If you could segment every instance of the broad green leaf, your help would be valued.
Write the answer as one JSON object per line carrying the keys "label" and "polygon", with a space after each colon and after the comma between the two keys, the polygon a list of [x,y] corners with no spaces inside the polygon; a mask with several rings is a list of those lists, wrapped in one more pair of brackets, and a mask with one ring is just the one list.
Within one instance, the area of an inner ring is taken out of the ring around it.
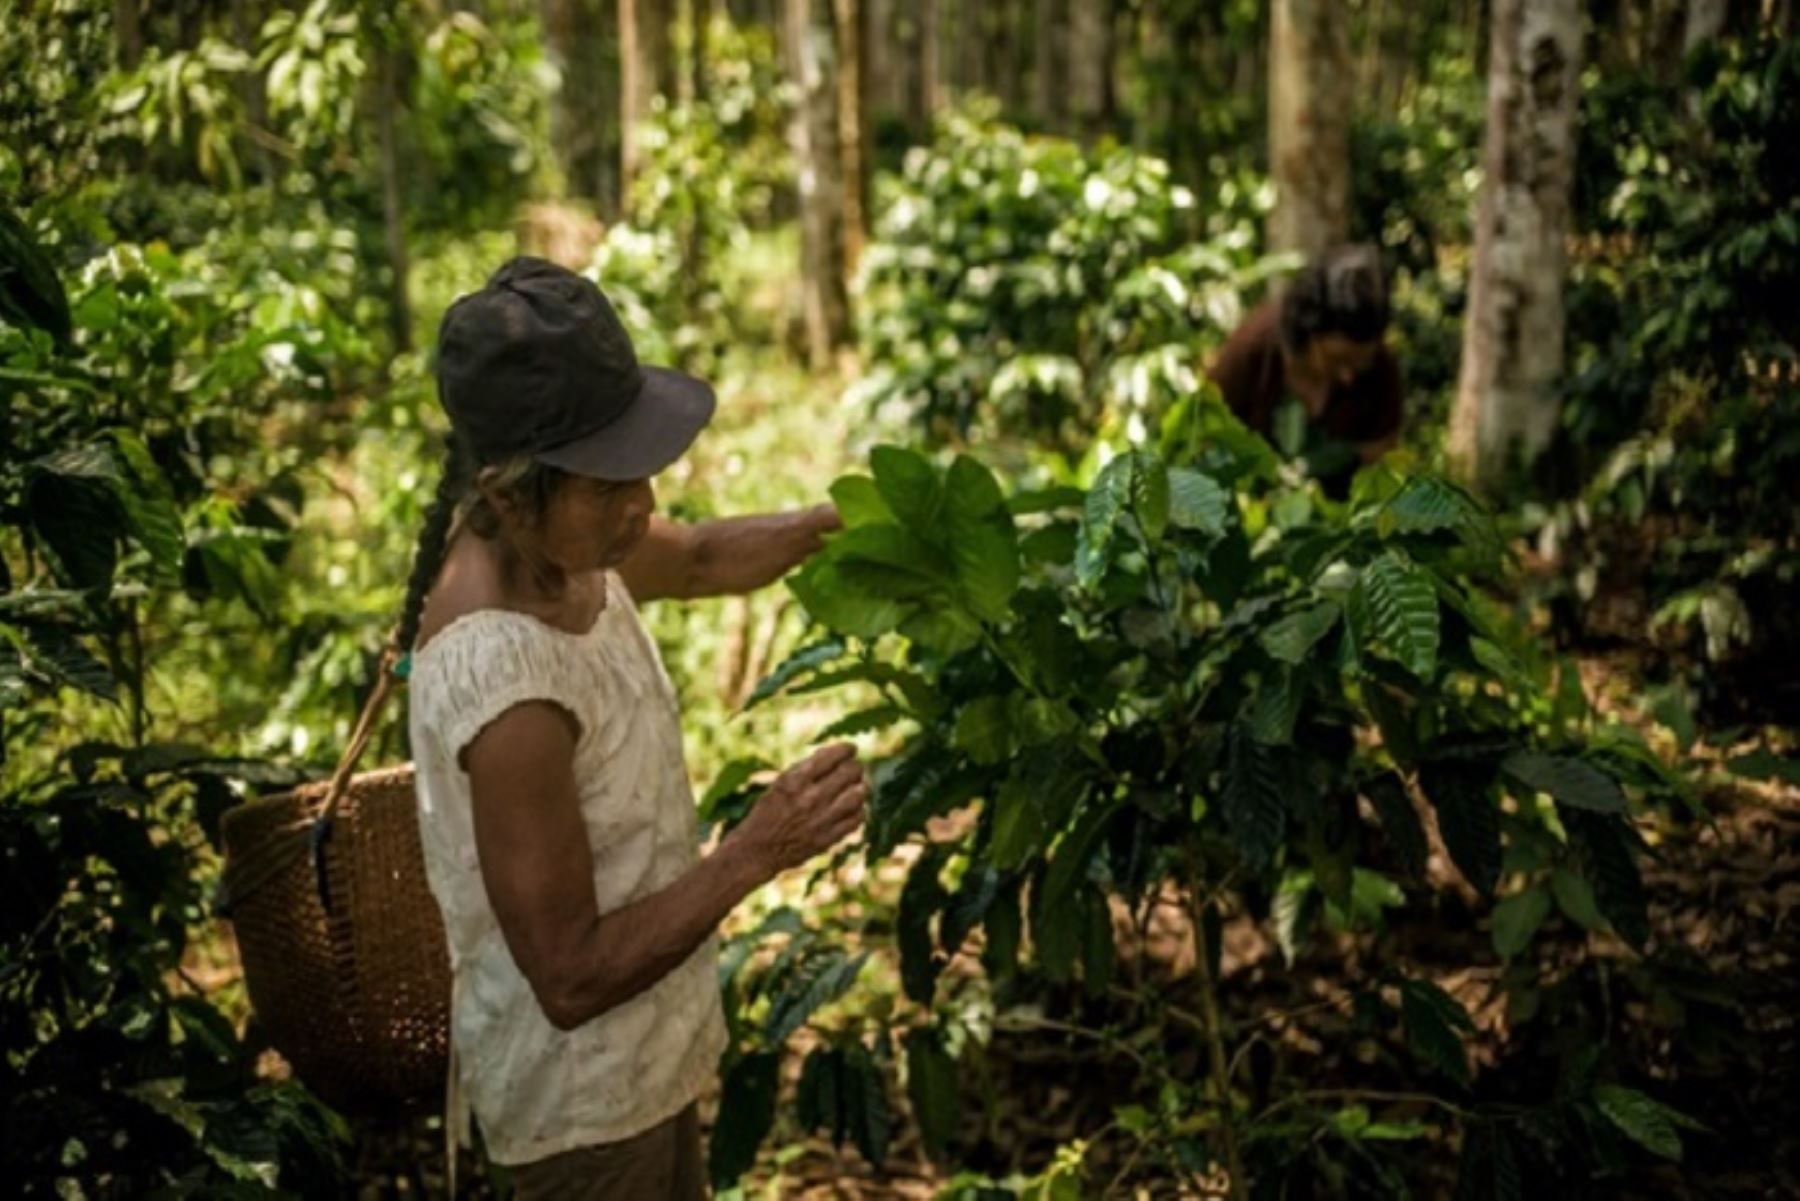
{"label": "broad green leaf", "polygon": [[1007,509],[1016,516],[1064,510],[1079,510],[1084,504],[1086,495],[1081,489],[1070,486],[1053,486],[1047,488],[1018,492],[1007,501]]}
{"label": "broad green leaf", "polygon": [[1365,785],[1364,791],[1376,813],[1387,841],[1393,851],[1400,870],[1410,877],[1417,878],[1423,876],[1428,856],[1428,842],[1416,809],[1400,778],[1390,772],[1374,778]]}
{"label": "broad green leaf", "polygon": [[1610,776],[1580,759],[1528,751],[1517,751],[1502,760],[1501,768],[1509,777],[1531,789],[1550,794],[1559,804],[1601,813],[1625,813],[1628,807],[1625,796],[1616,781]]}
{"label": "broad green leaf", "polygon": [[796,1090],[795,1103],[796,1116],[802,1129],[807,1131],[826,1130],[835,1146],[840,1146],[847,1132],[843,1095],[844,1075],[843,1052],[835,1047],[823,1046],[814,1049],[804,1062]]}
{"label": "broad green leaf", "polygon": [[1117,962],[1117,956],[1111,912],[1105,896],[1098,888],[1084,887],[1076,894],[1080,910],[1081,945],[1080,952],[1083,988],[1089,997],[1103,996],[1111,983]]}
{"label": "broad green leaf", "polygon": [[1169,520],[1175,527],[1197,531],[1213,537],[1222,536],[1226,529],[1231,501],[1225,490],[1208,476],[1190,469],[1174,468],[1169,471]]}
{"label": "broad green leaf", "polygon": [[1467,1054],[1462,1035],[1473,1030],[1473,1025],[1462,1005],[1435,984],[1420,980],[1406,980],[1401,985],[1402,1013],[1408,1044],[1420,1059],[1443,1073],[1458,1084],[1466,1087],[1470,1081]]}
{"label": "broad green leaf", "polygon": [[940,922],[938,946],[948,955],[955,955],[969,934],[982,919],[999,891],[1001,876],[994,868],[977,862],[965,872],[956,892],[945,907]]}
{"label": "broad green leaf", "polygon": [[701,799],[700,807],[703,812],[715,805],[719,800],[744,788],[756,775],[773,770],[772,765],[763,759],[751,757],[733,760],[720,771]]}
{"label": "broad green leaf", "polygon": [[954,519],[977,521],[1004,514],[1006,510],[1005,498],[995,477],[987,467],[968,455],[958,455],[947,473],[945,485],[945,496],[948,514]]}
{"label": "broad green leaf", "polygon": [[1306,692],[1306,676],[1292,668],[1283,666],[1264,674],[1247,700],[1240,717],[1245,727],[1257,741],[1271,747],[1289,745],[1293,740],[1294,727]]}
{"label": "broad green leaf", "polygon": [[1111,800],[1090,804],[1079,816],[1074,826],[1056,846],[1043,889],[1043,911],[1052,921],[1074,920],[1078,915],[1072,910],[1076,891],[1086,879],[1088,870],[1107,828],[1117,813],[1120,801]]}
{"label": "broad green leaf", "polygon": [[920,454],[894,446],[884,445],[875,447],[870,458],[874,481],[882,498],[898,520],[915,533],[927,537],[936,535],[943,505],[943,487],[937,470]]}
{"label": "broad green leaf", "polygon": [[74,464],[65,464],[69,471],[48,467],[32,472],[25,496],[33,533],[55,562],[59,581],[68,587],[80,589],[106,588],[116,572],[120,541],[125,532],[126,518],[118,500],[114,472],[109,468],[105,474],[73,469]]}
{"label": "broad green leaf", "polygon": [[846,992],[867,960],[867,953],[852,957],[841,951],[834,951],[815,960],[807,960],[772,1004],[765,1028],[766,1037],[772,1046],[780,1046],[818,1010]]}
{"label": "broad green leaf", "polygon": [[947,847],[933,843],[914,864],[901,891],[896,916],[896,928],[903,988],[908,998],[920,1004],[929,1006],[933,997],[936,979],[945,962],[931,933],[931,923],[949,900],[941,882],[941,873],[948,855]]}
{"label": "broad green leaf", "polygon": [[1682,1144],[1678,1133],[1665,1108],[1648,1096],[1628,1087],[1602,1084],[1594,1089],[1594,1100],[1603,1115],[1619,1130],[1641,1146],[1659,1156],[1677,1162],[1682,1159]]}
{"label": "broad green leaf", "polygon": [[179,580],[185,546],[181,518],[167,481],[140,436],[125,430],[113,430],[112,435],[115,448],[126,469],[117,476],[117,492],[136,540],[143,546],[160,578],[171,582]]}
{"label": "broad green leaf", "polygon": [[990,695],[977,698],[966,705],[959,714],[952,735],[952,744],[964,751],[977,763],[991,765],[1004,761],[1011,752],[1011,739],[1008,696]]}
{"label": "broad green leaf", "polygon": [[910,716],[908,711],[890,702],[848,714],[827,726],[815,736],[814,741],[822,743],[869,733],[887,728]]}
{"label": "broad green leaf", "polygon": [[1167,529],[1171,516],[1171,485],[1167,468],[1156,457],[1140,455],[1132,477],[1131,494],[1132,509],[1145,536],[1151,544],[1159,543]]}
{"label": "broad green leaf", "polygon": [[1420,679],[1429,681],[1436,668],[1440,634],[1440,619],[1437,596],[1428,571],[1390,550],[1364,567],[1350,601],[1351,618],[1359,626],[1362,644],[1374,643]]}
{"label": "broad green leaf", "polygon": [[1259,870],[1269,865],[1282,841],[1286,827],[1287,809],[1283,777],[1278,757],[1283,753],[1260,744],[1251,732],[1240,724],[1234,724],[1229,735],[1223,794],[1224,814],[1234,845],[1250,867]]}
{"label": "broad green leaf", "polygon": [[45,330],[59,343],[68,343],[72,334],[70,308],[65,290],[50,258],[38,244],[31,231],[8,211],[0,209],[0,318],[22,328],[36,327]]}
{"label": "broad green leaf", "polygon": [[979,644],[983,629],[972,616],[959,607],[946,606],[914,612],[899,624],[899,634],[924,648],[946,657],[953,656]]}
{"label": "broad green leaf", "polygon": [[1450,481],[1434,476],[1420,476],[1410,480],[1377,512],[1376,527],[1381,537],[1449,531],[1456,533],[1470,547],[1486,554],[1498,553],[1501,539],[1491,517],[1471,495]]}
{"label": "broad green leaf", "polygon": [[723,1078],[718,1119],[712,1131],[709,1150],[709,1175],[715,1189],[728,1189],[753,1165],[757,1151],[773,1126],[781,1060],[780,1052],[766,1051],[743,1056],[726,1071]]}
{"label": "broad green leaf", "polygon": [[795,651],[772,672],[758,683],[746,702],[745,710],[752,708],[775,695],[802,676],[813,672],[844,655],[846,648],[842,640],[837,638],[826,638],[807,645]]}
{"label": "broad green leaf", "polygon": [[1075,562],[1078,583],[1090,588],[1098,584],[1112,561],[1112,552],[1119,518],[1126,510],[1130,500],[1135,461],[1131,455],[1120,455],[1111,460],[1101,471],[1087,494],[1078,540]]}
{"label": "broad green leaf", "polygon": [[1079,723],[1078,718],[1067,702],[1018,692],[1013,694],[1010,704],[1012,729],[1019,746],[1034,746],[1043,744],[1068,735],[1076,729]]}
{"label": "broad green leaf", "polygon": [[911,605],[874,592],[853,580],[831,559],[821,555],[789,579],[789,587],[811,615],[836,633],[871,640],[893,629],[911,613]]}
{"label": "broad green leaf", "polygon": [[1501,900],[1494,908],[1492,916],[1492,938],[1496,951],[1503,959],[1511,959],[1525,950],[1550,912],[1552,905],[1550,893],[1535,885]]}
{"label": "broad green leaf", "polygon": [[1287,615],[1267,627],[1258,638],[1261,644],[1270,657],[1294,666],[1304,662],[1314,647],[1334,626],[1340,613],[1340,606],[1335,602],[1327,600]]}
{"label": "broad green leaf", "polygon": [[1558,907],[1568,918],[1587,930],[1599,930],[1607,924],[1599,909],[1592,889],[1587,880],[1573,871],[1560,867],[1551,874],[1552,892]]}
{"label": "broad green leaf", "polygon": [[968,456],[959,456],[953,463],[946,478],[946,511],[948,540],[958,582],[971,610],[984,621],[995,623],[1005,620],[1020,577],[1020,559],[1017,535],[998,484],[988,469]]}
{"label": "broad green leaf", "polygon": [[844,525],[848,529],[866,525],[895,522],[896,518],[871,477],[857,474],[841,476],[831,485],[829,493]]}
{"label": "broad green leaf", "polygon": [[883,1167],[892,1131],[892,1114],[887,1095],[885,1077],[866,1049],[857,1043],[846,1050],[844,1057],[844,1073],[840,1095],[843,1099],[845,1120],[852,1140],[867,1162],[878,1170]]}
{"label": "broad green leaf", "polygon": [[927,1153],[935,1162],[946,1162],[948,1147],[960,1124],[960,1089],[956,1065],[944,1049],[936,1030],[920,1027],[907,1032],[904,1039],[909,1100]]}
{"label": "broad green leaf", "polygon": [[109,701],[118,700],[118,684],[109,668],[91,653],[70,630],[54,626],[33,624],[23,628],[26,667],[53,682],[80,690]]}
{"label": "broad green leaf", "polygon": [[1483,765],[1444,760],[1423,764],[1418,775],[1421,788],[1436,811],[1441,833],[1450,856],[1469,883],[1484,895],[1491,896],[1500,874],[1501,846],[1498,808],[1491,794],[1492,775]]}
{"label": "broad green leaf", "polygon": [[847,530],[831,539],[831,557],[835,560],[858,560],[922,577],[925,584],[901,586],[929,591],[932,585],[947,586],[951,580],[952,566],[945,555],[918,535],[901,526],[885,523],[862,526]]}
{"label": "broad green leaf", "polygon": [[1634,854],[1635,835],[1624,818],[1578,810],[1565,810],[1562,816],[1586,878],[1591,885],[1600,911],[1626,942],[1641,950],[1649,936],[1647,899]]}
{"label": "broad green leaf", "polygon": [[1271,905],[1277,943],[1285,961],[1290,967],[1297,961],[1300,951],[1310,936],[1321,908],[1321,898],[1315,886],[1312,871],[1303,869],[1289,871],[1284,876]]}
{"label": "broad green leaf", "polygon": [[1517,1154],[1504,1124],[1495,1121],[1477,1120],[1468,1125],[1458,1166],[1458,1174],[1454,1201],[1525,1201],[1525,1186]]}
{"label": "broad green leaf", "polygon": [[1766,746],[1758,746],[1755,750],[1732,758],[1725,763],[1727,770],[1740,777],[1761,781],[1778,781],[1795,786],[1800,786],[1800,759],[1782,757],[1775,754]]}

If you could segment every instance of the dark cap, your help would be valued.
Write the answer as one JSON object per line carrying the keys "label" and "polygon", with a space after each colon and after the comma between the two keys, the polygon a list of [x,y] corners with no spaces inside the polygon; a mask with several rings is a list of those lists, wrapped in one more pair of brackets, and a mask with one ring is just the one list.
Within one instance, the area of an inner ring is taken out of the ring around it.
{"label": "dark cap", "polygon": [[480,291],[463,296],[451,305],[440,324],[436,365],[440,399],[460,440],[482,464],[524,454],[572,473],[614,482],[653,477],[680,457],[711,418],[717,401],[709,385],[674,370],[640,365],[630,338],[609,302],[593,282],[543,259],[519,256],[502,265]]}

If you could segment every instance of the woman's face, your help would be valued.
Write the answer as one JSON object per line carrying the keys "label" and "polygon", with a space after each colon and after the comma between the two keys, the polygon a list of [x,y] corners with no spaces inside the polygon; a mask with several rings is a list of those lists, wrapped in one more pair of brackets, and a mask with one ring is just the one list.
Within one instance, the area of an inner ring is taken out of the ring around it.
{"label": "woman's face", "polygon": [[555,489],[535,531],[538,551],[564,571],[573,574],[614,568],[624,561],[643,538],[656,505],[654,492],[648,480],[616,483],[565,474]]}

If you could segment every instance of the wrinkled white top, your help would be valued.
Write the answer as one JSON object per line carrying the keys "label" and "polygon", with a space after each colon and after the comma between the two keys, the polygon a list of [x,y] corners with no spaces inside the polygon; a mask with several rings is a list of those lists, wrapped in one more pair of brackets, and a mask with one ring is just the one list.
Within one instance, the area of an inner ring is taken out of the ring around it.
{"label": "wrinkled white top", "polygon": [[715,1071],[726,1041],[718,989],[716,941],[709,939],[687,961],[645,992],[569,1033],[550,1024],[502,938],[482,881],[472,827],[470,781],[457,756],[485,726],[519,703],[543,699],[565,708],[581,727],[573,766],[594,863],[594,888],[602,915],[670,884],[698,859],[697,818],[683,757],[677,700],[661,661],[617,575],[607,575],[607,605],[587,634],[571,634],[519,612],[479,610],[452,621],[414,655],[410,683],[410,726],[427,876],[445,919],[453,976],[453,1088],[468,1099],[495,1163],[521,1164],[574,1148],[630,1138],[677,1114],[698,1096]]}

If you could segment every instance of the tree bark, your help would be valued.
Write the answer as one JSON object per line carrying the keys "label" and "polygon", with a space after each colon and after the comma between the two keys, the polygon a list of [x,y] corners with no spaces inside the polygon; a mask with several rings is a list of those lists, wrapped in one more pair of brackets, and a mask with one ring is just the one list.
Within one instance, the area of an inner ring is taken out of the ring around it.
{"label": "tree bark", "polygon": [[1271,171],[1277,198],[1269,223],[1269,249],[1312,256],[1347,238],[1349,219],[1349,132],[1351,68],[1346,7],[1338,0],[1275,0],[1270,38],[1269,73],[1269,118]]}
{"label": "tree bark", "polygon": [[689,68],[689,91],[691,100],[702,104],[708,99],[707,70],[710,53],[710,41],[711,25],[714,14],[714,0],[691,0],[691,50]]}
{"label": "tree bark", "polygon": [[1489,92],[1483,178],[1459,383],[1446,448],[1454,467],[1479,488],[1492,489],[1516,456],[1529,463],[1551,440],[1558,417],[1556,386],[1562,370],[1564,330],[1563,292],[1575,153],[1582,30],[1579,0],[1495,0],[1490,39]]}
{"label": "tree bark", "polygon": [[847,285],[855,274],[869,230],[870,181],[868,116],[871,94],[866,68],[872,56],[869,40],[868,12],[865,0],[833,0],[836,30],[839,144],[844,186],[844,271]]}
{"label": "tree bark", "polygon": [[1070,0],[1068,10],[1067,77],[1054,83],[1068,89],[1074,130],[1084,138],[1094,138],[1110,120],[1112,37],[1112,5],[1109,0]]}
{"label": "tree bark", "polygon": [[1036,115],[1044,128],[1061,131],[1066,127],[1067,99],[1069,88],[1068,43],[1066,39],[1069,0],[1035,0],[1033,16],[1033,65]]}
{"label": "tree bark", "polygon": [[401,169],[396,113],[401,101],[398,81],[400,66],[398,49],[383,47],[377,51],[377,121],[385,240],[391,275],[390,326],[394,353],[404,353],[412,348],[408,253],[401,188]]}
{"label": "tree bark", "polygon": [[1724,28],[1729,9],[1729,0],[1688,0],[1685,17],[1683,43],[1684,53],[1690,54],[1701,45],[1716,38]]}
{"label": "tree bark", "polygon": [[629,211],[631,190],[641,167],[640,125],[651,117],[655,97],[670,95],[675,78],[671,32],[672,0],[618,0],[621,69],[621,191]]}
{"label": "tree bark", "polygon": [[789,132],[795,160],[801,231],[801,304],[808,361],[814,369],[828,368],[838,348],[848,342],[849,320],[845,280],[845,190],[839,120],[839,92],[832,68],[837,46],[832,0],[786,0],[785,50],[789,73],[798,93]]}
{"label": "tree bark", "polygon": [[942,105],[943,89],[941,66],[940,23],[940,0],[917,0],[919,23],[918,59],[919,65],[918,78],[920,111],[923,119],[920,123],[922,136],[929,138],[932,124]]}
{"label": "tree bark", "polygon": [[542,0],[541,15],[547,55],[561,78],[551,104],[551,139],[563,177],[564,195],[591,203],[599,214],[611,221],[619,213],[619,85],[615,43],[603,8],[610,0]]}
{"label": "tree bark", "polygon": [[127,70],[135,69],[142,60],[144,45],[141,22],[140,0],[114,0],[114,27],[119,56],[120,66]]}

